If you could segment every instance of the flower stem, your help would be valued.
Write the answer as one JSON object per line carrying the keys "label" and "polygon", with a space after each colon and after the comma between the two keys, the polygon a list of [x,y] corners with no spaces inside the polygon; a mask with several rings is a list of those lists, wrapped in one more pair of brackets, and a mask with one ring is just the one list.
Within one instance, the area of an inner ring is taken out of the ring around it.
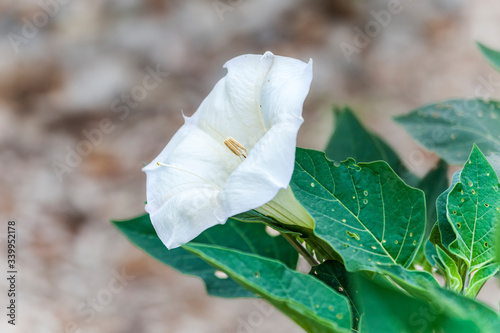
{"label": "flower stem", "polygon": [[303,256],[306,261],[312,266],[316,266],[320,264],[308,250],[294,237],[289,235],[290,234],[282,233],[282,236],[297,250],[299,254]]}

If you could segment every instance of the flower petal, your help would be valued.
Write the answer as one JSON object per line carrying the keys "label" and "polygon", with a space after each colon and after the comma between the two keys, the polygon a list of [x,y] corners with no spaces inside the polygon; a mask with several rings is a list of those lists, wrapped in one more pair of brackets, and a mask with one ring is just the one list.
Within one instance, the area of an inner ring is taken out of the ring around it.
{"label": "flower petal", "polygon": [[297,118],[302,119],[303,104],[309,90],[312,79],[312,60],[306,63],[296,59],[286,57],[276,56],[273,65],[266,77],[261,92],[261,99],[262,111],[265,124],[268,129],[275,124],[290,118]]}
{"label": "flower petal", "polygon": [[179,193],[170,198],[167,202],[154,212],[150,212],[150,217],[153,225],[159,237],[168,249],[172,249],[180,246],[190,241],[195,238],[207,229],[218,224],[224,224],[226,219],[222,220],[218,219],[215,214],[215,210],[217,206],[217,198],[218,191],[208,188],[194,188]]}
{"label": "flower petal", "polygon": [[312,62],[307,63],[294,59],[276,56],[262,86],[262,94],[260,100],[262,107],[264,121],[269,130],[254,147],[247,158],[229,177],[220,195],[219,217],[230,216],[260,207],[273,199],[280,189],[285,189],[289,184],[294,168],[296,140],[299,128],[303,121],[302,114],[303,104],[308,92],[312,78]]}
{"label": "flower petal", "polygon": [[[143,169],[147,175],[147,202],[146,209],[150,214],[152,222],[160,238],[168,248],[177,247],[193,239],[206,229],[216,224],[223,223],[231,216],[259,207],[273,199],[280,189],[287,188],[293,172],[297,132],[302,122],[302,106],[312,80],[312,65],[293,59],[275,56],[269,52],[264,55],[245,55],[230,60],[225,66],[228,70],[227,76],[219,81],[197,111],[176,134],[156,159]],[[231,152],[223,143],[229,137],[233,137],[247,148],[249,153],[246,159]]]}
{"label": "flower petal", "polygon": [[295,155],[296,136],[302,120],[297,118],[295,121],[285,122],[272,127],[253,149],[244,162],[239,165],[229,177],[220,195],[220,203],[217,215],[220,218],[229,217],[259,207],[272,200],[280,190],[288,187],[293,172]]}
{"label": "flower petal", "polygon": [[227,75],[219,81],[211,92],[205,99],[193,116],[193,120],[201,128],[222,143],[228,137],[234,138],[250,150],[268,129],[265,125],[260,106],[261,89],[265,79],[274,62],[274,55],[270,52],[263,55],[242,55],[227,62],[224,66],[228,71]]}
{"label": "flower petal", "polygon": [[[239,165],[240,160],[227,149],[218,144],[215,140],[187,119],[186,124],[178,131],[160,154],[148,165],[142,169],[147,175],[147,200],[146,211],[150,214],[152,222],[160,238],[169,249],[178,246],[196,237],[204,230],[216,224],[226,222],[217,218],[215,214],[218,204],[216,199],[228,176]],[[158,161],[165,165],[157,165]]]}

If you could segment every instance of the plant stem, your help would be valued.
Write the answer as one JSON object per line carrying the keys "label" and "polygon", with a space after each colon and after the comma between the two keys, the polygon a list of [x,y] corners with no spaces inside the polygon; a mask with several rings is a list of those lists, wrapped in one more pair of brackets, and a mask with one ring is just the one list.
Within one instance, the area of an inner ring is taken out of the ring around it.
{"label": "plant stem", "polygon": [[296,238],[289,235],[285,233],[282,233],[282,236],[297,250],[299,254],[303,256],[306,261],[312,266],[316,266],[320,264],[314,257],[312,254],[307,251],[304,247]]}
{"label": "plant stem", "polygon": [[471,275],[469,270],[468,268],[466,274],[463,288],[463,292],[464,294],[466,293],[468,288],[470,284]]}

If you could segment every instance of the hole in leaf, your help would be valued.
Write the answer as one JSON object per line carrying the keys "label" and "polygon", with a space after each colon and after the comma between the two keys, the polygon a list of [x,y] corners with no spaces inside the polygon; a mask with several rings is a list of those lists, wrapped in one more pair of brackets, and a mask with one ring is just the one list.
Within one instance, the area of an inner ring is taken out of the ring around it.
{"label": "hole in leaf", "polygon": [[221,271],[218,270],[214,272],[214,274],[217,278],[222,279],[228,279],[228,275],[225,273]]}

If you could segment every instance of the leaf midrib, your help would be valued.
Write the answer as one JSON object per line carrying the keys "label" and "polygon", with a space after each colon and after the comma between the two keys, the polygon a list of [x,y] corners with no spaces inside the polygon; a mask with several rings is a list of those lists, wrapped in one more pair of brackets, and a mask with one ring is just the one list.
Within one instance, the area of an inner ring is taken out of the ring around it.
{"label": "leaf midrib", "polygon": [[[346,211],[350,214],[364,227],[365,231],[369,233],[376,242],[378,244],[391,260],[394,264],[398,265],[397,261],[388,253],[386,249],[382,244],[382,242],[377,239],[374,235],[357,216],[356,216],[346,207],[342,201],[341,201],[332,193],[320,182],[312,175],[308,172],[305,169],[300,163],[296,161],[296,165],[297,163],[303,171],[313,179],[338,202],[344,207]],[[329,161],[323,156],[324,161],[331,170]],[[336,180],[334,180],[333,175],[331,178],[334,185]],[[313,161],[310,155],[308,154],[306,155]],[[383,209],[385,217],[385,206]],[[375,253],[370,251],[366,251],[370,253]],[[314,196],[319,198],[318,196],[314,195]],[[358,203],[359,206],[359,200]],[[385,224],[384,227],[385,229]]]}

